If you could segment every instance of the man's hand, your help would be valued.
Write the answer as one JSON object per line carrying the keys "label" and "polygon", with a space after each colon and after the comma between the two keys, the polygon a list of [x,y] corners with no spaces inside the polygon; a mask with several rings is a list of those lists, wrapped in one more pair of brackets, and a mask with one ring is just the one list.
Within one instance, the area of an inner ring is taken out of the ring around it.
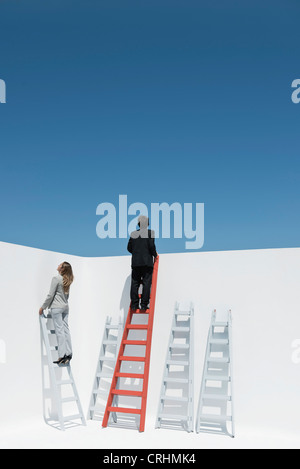
{"label": "man's hand", "polygon": [[43,314],[43,310],[41,307],[39,310],[39,315],[42,315]]}

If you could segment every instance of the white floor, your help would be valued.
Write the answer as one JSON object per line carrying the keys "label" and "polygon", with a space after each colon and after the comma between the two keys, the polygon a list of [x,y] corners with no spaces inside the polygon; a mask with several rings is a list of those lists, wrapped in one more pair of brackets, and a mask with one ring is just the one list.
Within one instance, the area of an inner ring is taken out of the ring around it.
{"label": "white floor", "polygon": [[42,420],[34,420],[26,423],[0,429],[0,449],[7,449],[110,449],[167,449],[289,449],[300,449],[299,437],[291,435],[284,435],[273,434],[269,431],[259,434],[253,430],[253,434],[245,429],[237,429],[237,435],[235,439],[222,435],[216,435],[189,433],[182,431],[148,428],[142,434],[137,431],[117,428],[101,428],[101,422],[88,420],[87,426],[76,426],[68,429],[63,432],[47,425]]}

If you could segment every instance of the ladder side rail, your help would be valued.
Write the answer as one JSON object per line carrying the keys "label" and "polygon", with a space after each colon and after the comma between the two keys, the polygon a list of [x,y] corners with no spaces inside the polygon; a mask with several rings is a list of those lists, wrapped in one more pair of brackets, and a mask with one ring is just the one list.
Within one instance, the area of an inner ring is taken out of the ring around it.
{"label": "ladder side rail", "polygon": [[150,306],[148,316],[147,344],[146,347],[145,359],[144,372],[143,389],[142,393],[143,393],[141,410],[140,423],[140,432],[144,431],[145,424],[146,412],[148,388],[150,365],[152,338],[154,320],[155,304],[156,300],[157,280],[158,274],[159,256],[157,256],[154,263],[152,279],[151,291]]}
{"label": "ladder side rail", "polygon": [[[176,314],[179,308],[179,304],[176,302],[173,315],[172,322],[170,330],[169,340],[167,354],[164,368],[163,372],[162,383],[162,392],[160,397],[165,396],[167,391],[168,385],[168,381],[167,380],[169,376],[170,372],[170,363],[172,359],[173,349],[171,346],[174,345],[174,341],[175,335],[174,329],[177,323]],[[159,417],[159,414],[163,414],[164,412],[165,404],[165,400],[161,400],[161,408],[159,413],[158,411],[158,417],[160,425],[161,428],[162,422],[162,418]]]}
{"label": "ladder side rail", "polygon": [[232,333],[232,319],[231,310],[229,311],[228,324],[229,348],[230,360],[229,364],[230,368],[230,378],[231,398],[231,407],[232,427],[232,433],[231,435],[233,439],[235,436],[235,430],[234,409],[234,396],[233,385],[234,387],[233,380],[233,354]]}
{"label": "ladder side rail", "polygon": [[70,365],[68,365],[67,368],[70,380],[71,380],[71,384],[76,401],[77,405],[81,420],[83,425],[86,426],[86,421],[84,416],[83,411],[79,397],[79,396],[75,382],[72,371]]}
{"label": "ladder side rail", "polygon": [[[100,356],[104,355],[104,340],[106,340],[108,336],[106,327],[109,323],[110,324],[111,319],[108,315],[106,318],[103,334],[102,337],[102,342],[101,342],[99,354],[97,362],[94,382],[92,390],[90,403],[88,415],[89,415],[91,419],[93,419],[95,412],[93,408],[94,408],[97,402],[98,394],[100,383],[101,377],[96,375],[101,374],[103,367],[103,363]],[[97,393],[95,392],[97,389]]]}
{"label": "ladder side rail", "polygon": [[58,418],[61,430],[63,431],[65,430],[63,414],[62,410],[62,406],[60,397],[58,387],[54,366],[52,359],[51,350],[48,334],[48,330],[46,326],[46,318],[43,313],[40,317],[41,334],[42,333],[45,346],[49,371],[50,381],[54,395],[54,399],[56,404],[58,414]]}
{"label": "ladder side rail", "polygon": [[[189,331],[188,331],[186,339],[189,347],[188,352],[188,357],[187,386],[187,399],[188,399],[186,411],[186,419],[182,423],[183,427],[189,432],[193,431],[191,427],[192,418],[191,397],[192,399],[191,392],[192,377],[191,372],[191,362],[192,356],[191,354],[193,345],[191,332],[192,328],[192,320],[191,315],[192,311],[190,306],[188,317],[188,326],[183,327],[188,327]],[[177,326],[178,324],[178,317],[177,319]]]}
{"label": "ladder side rail", "polygon": [[[116,356],[115,358],[117,359],[121,344],[124,329],[124,325],[123,322],[121,318],[119,318],[118,330],[118,334],[116,348],[115,352]],[[114,395],[112,402],[112,406],[118,407],[119,401],[119,397],[118,395]],[[113,419],[116,424],[117,422],[117,416],[116,412],[112,412],[111,414]],[[118,380],[116,384],[115,389],[119,389],[119,384],[120,380]],[[115,360],[115,364],[116,366],[116,362]],[[125,346],[124,349],[125,351]]]}
{"label": "ladder side rail", "polygon": [[211,350],[212,344],[211,346],[211,341],[213,336],[214,326],[215,316],[212,320],[209,330],[208,339],[209,344],[208,342],[207,354],[205,358],[204,370],[204,374],[203,385],[201,393],[200,416],[200,427],[201,425],[201,416],[203,413],[204,402],[204,398],[205,390],[207,386],[208,371],[209,365],[209,361]]}
{"label": "ladder side rail", "polygon": [[45,386],[45,366],[44,359],[46,358],[48,364],[47,352],[45,356],[44,352],[44,348],[46,351],[46,347],[43,335],[41,317],[39,318],[40,332],[40,336],[41,356],[41,373],[42,377],[43,393],[43,414],[45,422],[47,423],[46,410]]}
{"label": "ladder side rail", "polygon": [[189,409],[188,413],[189,423],[188,421],[189,428],[189,432],[192,432],[194,427],[194,308],[191,304],[190,325],[190,337],[189,360],[189,398],[188,409]]}
{"label": "ladder side rail", "polygon": [[170,361],[171,355],[171,347],[170,347],[173,342],[173,326],[175,326],[175,323],[176,311],[178,311],[178,303],[176,302],[174,307],[174,311],[172,319],[172,324],[170,330],[169,339],[163,371],[162,381],[158,407],[156,421],[156,428],[160,428],[161,424],[161,420],[159,417],[159,415],[162,411],[164,407],[164,404],[161,397],[165,396],[167,387],[164,378],[166,377],[168,369],[167,363],[169,359]]}
{"label": "ladder side rail", "polygon": [[[188,346],[188,371],[187,376],[183,372],[184,380],[187,378],[187,401],[186,415],[181,420],[179,413],[177,417],[173,416],[177,421],[176,423],[174,420],[173,425],[175,426],[179,425],[180,430],[182,428],[189,432],[192,431],[191,426],[191,408],[190,404],[191,394],[190,367],[191,349],[192,345],[191,340],[191,326],[192,328],[191,319],[191,309],[189,309],[189,313],[187,317],[188,326],[182,326],[178,324],[182,321],[178,321],[178,317],[175,312],[174,318],[174,337],[177,331],[175,329],[177,327],[181,327],[188,328],[188,332],[186,331],[183,333],[188,335],[184,338],[186,338],[186,343]],[[179,303],[177,310],[180,317]]]}
{"label": "ladder side rail", "polygon": [[96,367],[95,377],[94,379],[92,391],[90,401],[88,413],[88,418],[93,419],[94,414],[94,410],[91,409],[96,405],[97,397],[97,395],[94,391],[99,389],[99,386],[101,377],[98,378],[96,374],[101,373],[103,364],[101,359],[99,358],[104,355],[104,345],[103,347],[104,340],[106,340],[108,335],[106,326],[110,324],[111,322],[111,317],[107,316],[106,318],[103,335],[102,336],[102,340],[100,348],[100,350]]}
{"label": "ladder side rail", "polygon": [[206,384],[206,377],[207,367],[210,350],[210,341],[212,333],[213,324],[215,315],[214,316],[214,312],[211,319],[211,322],[207,338],[206,352],[205,353],[204,363],[202,375],[202,379],[199,397],[198,406],[197,416],[196,427],[196,432],[199,433],[201,424],[201,418],[200,418],[202,411],[202,403],[204,392],[204,391]]}
{"label": "ladder side rail", "polygon": [[124,330],[124,323],[121,317],[119,319],[118,329],[118,333],[116,349],[116,358],[117,358],[119,350],[121,343],[122,338]]}
{"label": "ladder side rail", "polygon": [[[116,355],[115,365],[116,367],[117,359],[122,341],[122,338],[124,330],[124,325],[121,318],[119,318],[118,331],[117,341],[115,353]],[[119,396],[120,395],[116,394],[113,397],[112,402],[112,406],[114,407],[118,407],[119,405]],[[111,416],[115,424],[116,422],[117,424],[117,413],[115,412],[111,412]],[[120,379],[116,381],[115,390],[119,389],[120,381]],[[125,346],[124,349],[122,350],[125,350]]]}

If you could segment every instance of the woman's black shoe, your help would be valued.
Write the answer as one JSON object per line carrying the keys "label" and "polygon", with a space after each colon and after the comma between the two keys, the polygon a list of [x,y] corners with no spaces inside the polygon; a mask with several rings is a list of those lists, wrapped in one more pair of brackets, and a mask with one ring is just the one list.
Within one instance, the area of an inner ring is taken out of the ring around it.
{"label": "woman's black shoe", "polygon": [[66,354],[64,357],[60,358],[56,361],[52,362],[55,364],[60,365],[66,357]]}
{"label": "woman's black shoe", "polygon": [[60,364],[67,365],[68,365],[72,358],[72,355],[67,355],[69,356],[65,356]]}

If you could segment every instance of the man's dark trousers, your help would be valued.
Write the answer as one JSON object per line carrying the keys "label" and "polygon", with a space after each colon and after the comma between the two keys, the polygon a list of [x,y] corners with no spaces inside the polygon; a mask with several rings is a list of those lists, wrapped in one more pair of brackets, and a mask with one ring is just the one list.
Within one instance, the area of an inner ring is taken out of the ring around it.
{"label": "man's dark trousers", "polygon": [[141,298],[141,309],[146,310],[148,307],[150,299],[151,285],[152,281],[153,267],[149,266],[141,266],[132,268],[131,291],[131,309],[139,309],[139,287],[142,282],[143,287]]}

